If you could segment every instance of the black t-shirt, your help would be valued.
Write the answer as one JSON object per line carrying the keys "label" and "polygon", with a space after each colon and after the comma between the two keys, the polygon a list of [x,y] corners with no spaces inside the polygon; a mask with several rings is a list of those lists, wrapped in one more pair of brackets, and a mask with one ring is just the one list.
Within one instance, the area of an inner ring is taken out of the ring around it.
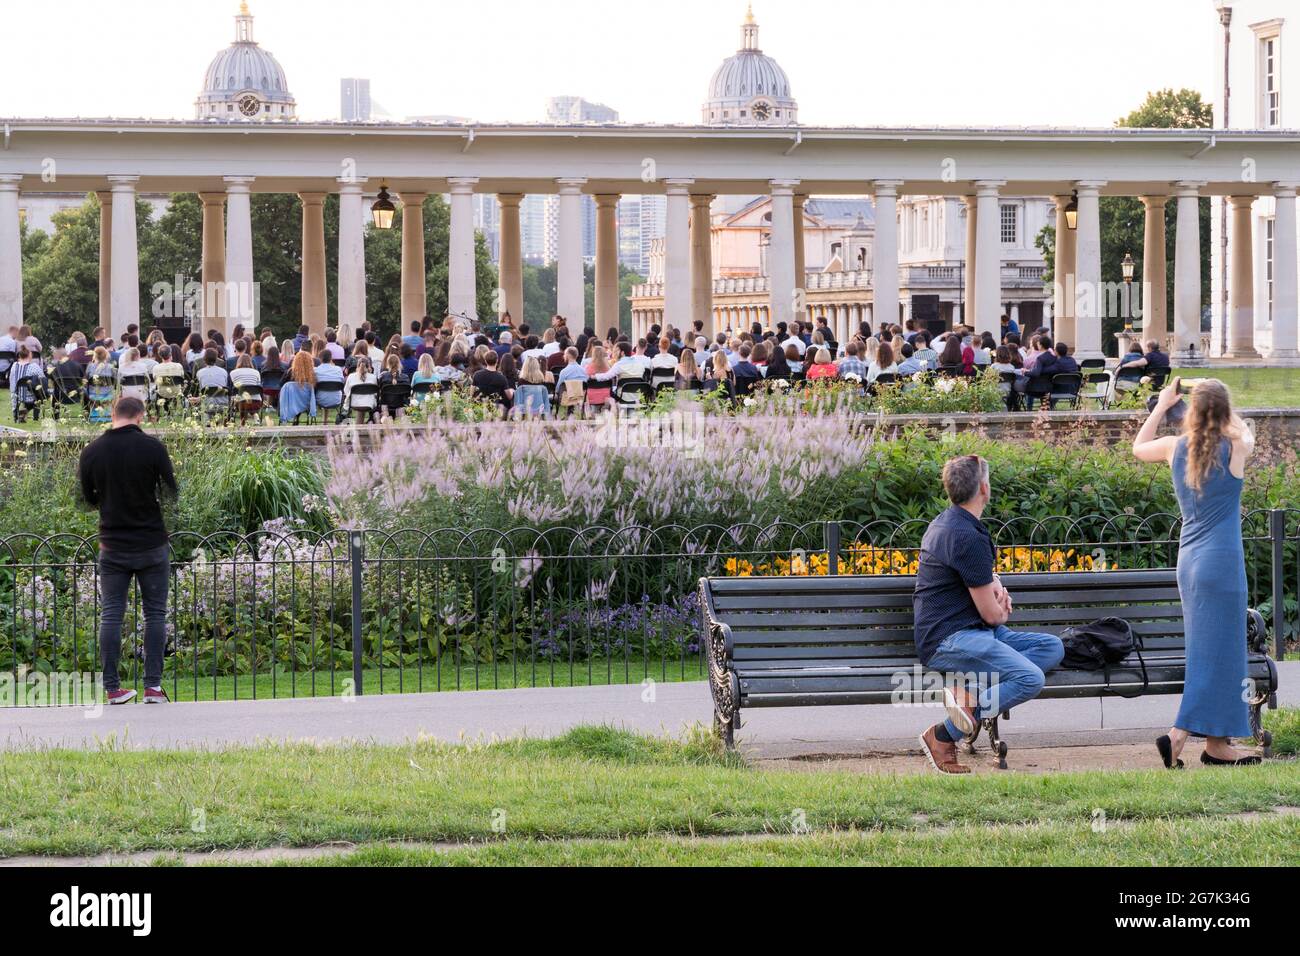
{"label": "black t-shirt", "polygon": [[474,374],[472,381],[474,386],[483,397],[494,397],[504,402],[504,394],[510,383],[503,374],[496,370],[482,369]]}
{"label": "black t-shirt", "polygon": [[100,511],[99,538],[102,549],[130,553],[147,552],[168,543],[158,494],[176,494],[177,487],[170,458],[162,442],[146,434],[135,424],[106,431],[82,451],[79,462],[79,476],[83,500]]}
{"label": "black t-shirt", "polygon": [[1162,351],[1146,353],[1147,369],[1166,369],[1170,368],[1170,363],[1168,355]]}
{"label": "black t-shirt", "polygon": [[918,565],[913,602],[914,614],[914,634],[918,655],[923,664],[927,664],[939,645],[953,633],[970,628],[987,628],[969,592],[969,588],[987,585],[994,580],[994,549],[991,537],[982,522],[963,508],[952,505],[932,521],[923,538]]}

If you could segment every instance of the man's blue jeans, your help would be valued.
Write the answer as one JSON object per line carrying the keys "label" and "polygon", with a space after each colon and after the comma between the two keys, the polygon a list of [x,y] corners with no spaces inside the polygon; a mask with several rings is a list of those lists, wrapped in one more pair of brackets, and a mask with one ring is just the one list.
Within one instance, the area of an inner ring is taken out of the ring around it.
{"label": "man's blue jeans", "polygon": [[[1060,639],[1051,634],[1014,631],[1004,625],[993,628],[973,628],[953,633],[941,643],[926,666],[944,674],[946,684],[976,681],[979,690],[976,720],[1006,711],[1037,696],[1045,684],[1045,673],[1059,665],[1063,657],[1063,647]],[[948,719],[944,724],[953,740],[961,740],[965,735]]]}
{"label": "man's blue jeans", "polygon": [[166,635],[166,609],[170,570],[168,544],[145,552],[120,552],[101,550],[98,563],[101,610],[99,637],[103,668],[104,691],[110,693],[120,689],[119,668],[122,628],[131,578],[136,578],[145,622],[144,633],[145,664],[144,673],[144,687],[161,686]]}

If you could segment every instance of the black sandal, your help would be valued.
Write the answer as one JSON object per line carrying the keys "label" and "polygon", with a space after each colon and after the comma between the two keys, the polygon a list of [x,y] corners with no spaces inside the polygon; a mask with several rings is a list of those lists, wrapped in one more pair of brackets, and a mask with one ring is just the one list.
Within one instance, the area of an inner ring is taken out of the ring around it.
{"label": "black sandal", "polygon": [[1209,766],[1251,766],[1258,765],[1262,762],[1262,758],[1257,755],[1251,755],[1235,760],[1225,760],[1214,757],[1203,751],[1200,758],[1202,764]]}
{"label": "black sandal", "polygon": [[1159,737],[1156,741],[1156,745],[1166,769],[1183,769],[1184,765],[1180,758],[1175,762],[1173,758],[1171,738],[1167,735]]}

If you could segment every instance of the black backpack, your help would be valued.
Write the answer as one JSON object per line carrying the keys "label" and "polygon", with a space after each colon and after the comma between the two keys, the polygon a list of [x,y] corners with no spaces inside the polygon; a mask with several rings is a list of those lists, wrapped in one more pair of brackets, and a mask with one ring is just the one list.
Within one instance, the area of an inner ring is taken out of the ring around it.
{"label": "black backpack", "polygon": [[1060,636],[1065,650],[1061,667],[1068,669],[1103,671],[1109,684],[1109,669],[1111,665],[1120,663],[1130,655],[1136,655],[1143,674],[1142,690],[1130,696],[1139,696],[1146,691],[1149,683],[1146,668],[1141,652],[1141,641],[1134,634],[1128,621],[1111,617],[1067,628]]}

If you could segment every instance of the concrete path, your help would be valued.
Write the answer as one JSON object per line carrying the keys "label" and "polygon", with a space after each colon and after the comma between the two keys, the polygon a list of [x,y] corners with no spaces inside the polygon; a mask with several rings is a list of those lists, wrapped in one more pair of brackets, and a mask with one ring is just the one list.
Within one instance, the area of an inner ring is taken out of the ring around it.
{"label": "concrete path", "polygon": [[[133,749],[212,748],[269,741],[400,743],[424,736],[446,741],[555,736],[577,725],[608,724],[643,733],[677,735],[690,723],[711,723],[711,704],[706,684],[698,683],[656,684],[652,695],[640,685],[530,689],[373,696],[354,699],[332,698],[168,704],[163,706],[127,705],[94,712],[77,708],[0,708],[0,749],[65,747],[92,750],[106,743]],[[939,708],[874,706],[745,710],[738,740],[745,751],[759,757],[799,756],[822,753],[850,755],[914,747],[918,731],[939,718]],[[1151,731],[1169,727],[1181,698],[1166,696],[1136,699],[1037,701],[1017,709],[1003,731],[1011,748],[1133,743],[1154,738]],[[1300,662],[1281,663],[1280,704],[1300,707]]]}

